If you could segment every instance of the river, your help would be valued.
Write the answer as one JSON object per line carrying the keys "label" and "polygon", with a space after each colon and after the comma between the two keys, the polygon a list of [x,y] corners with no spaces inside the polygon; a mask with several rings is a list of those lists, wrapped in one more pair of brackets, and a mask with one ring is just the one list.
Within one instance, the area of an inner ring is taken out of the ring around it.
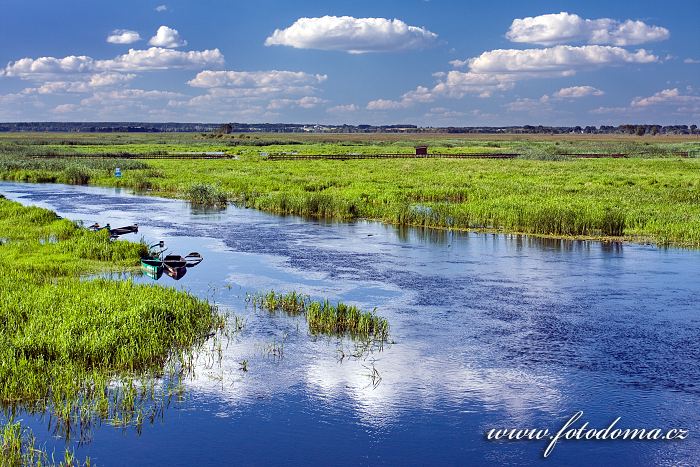
{"label": "river", "polygon": [[[621,428],[689,429],[689,437],[682,441],[561,441],[546,460],[557,465],[662,465],[697,464],[700,460],[700,251],[630,244],[590,242],[403,228],[372,222],[338,223],[272,215],[251,209],[197,210],[184,201],[136,195],[122,189],[0,182],[0,193],[11,199],[52,209],[67,218],[116,226],[138,223],[140,232],[125,239],[164,240],[171,252],[199,251],[206,259],[178,282],[164,276],[159,282],[208,298],[245,320],[244,329],[224,348],[221,365],[200,368],[187,384],[186,400],[169,408],[161,419],[141,430],[97,427],[90,442],[76,447],[77,458],[88,456],[98,465],[153,464],[175,465],[264,464],[355,465],[359,464],[416,465],[542,464],[547,441],[488,441],[484,433],[493,428],[547,428],[554,433],[579,409],[590,427],[604,428],[619,416]],[[296,290],[321,299],[340,300],[373,309],[390,321],[391,345],[355,358],[351,341],[309,336],[302,318],[276,316],[246,307],[245,294],[271,290]],[[26,417],[40,441],[62,451],[64,441],[51,437],[45,418]],[[281,359],[269,353],[272,345],[284,347]],[[241,361],[248,360],[248,372],[241,371]]]}

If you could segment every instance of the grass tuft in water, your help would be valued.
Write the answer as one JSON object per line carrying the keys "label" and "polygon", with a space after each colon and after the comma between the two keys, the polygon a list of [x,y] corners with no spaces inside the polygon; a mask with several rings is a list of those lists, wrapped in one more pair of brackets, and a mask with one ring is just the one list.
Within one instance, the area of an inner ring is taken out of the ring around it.
{"label": "grass tuft in water", "polygon": [[88,467],[92,464],[88,457],[82,464],[76,460],[74,452],[68,449],[65,450],[62,460],[55,464],[55,454],[49,456],[45,449],[37,445],[37,441],[32,431],[28,427],[23,427],[21,423],[11,419],[0,426],[0,465],[4,467],[34,467],[49,466],[70,467],[83,465]]}
{"label": "grass tuft in water", "polygon": [[353,338],[374,340],[384,342],[389,338],[389,325],[387,320],[376,315],[376,308],[372,311],[363,311],[353,305],[349,305],[339,302],[333,306],[328,300],[322,301],[311,301],[309,296],[294,291],[284,294],[271,291],[265,294],[256,295],[250,298],[253,305],[267,310],[271,312],[282,312],[291,316],[305,315],[310,334],[315,335],[343,336],[348,335]]}

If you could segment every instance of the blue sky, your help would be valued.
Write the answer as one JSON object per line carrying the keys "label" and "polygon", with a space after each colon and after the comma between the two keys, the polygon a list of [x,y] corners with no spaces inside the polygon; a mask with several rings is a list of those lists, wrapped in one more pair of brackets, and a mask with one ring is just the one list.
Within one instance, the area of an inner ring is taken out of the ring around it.
{"label": "blue sky", "polygon": [[426,126],[539,124],[550,125],[592,125],[630,123],[689,124],[700,121],[700,4],[697,0],[617,2],[589,1],[532,1],[462,2],[441,0],[367,1],[124,1],[118,2],[1,0],[0,11],[0,121],[158,121],[352,123],[412,123]]}

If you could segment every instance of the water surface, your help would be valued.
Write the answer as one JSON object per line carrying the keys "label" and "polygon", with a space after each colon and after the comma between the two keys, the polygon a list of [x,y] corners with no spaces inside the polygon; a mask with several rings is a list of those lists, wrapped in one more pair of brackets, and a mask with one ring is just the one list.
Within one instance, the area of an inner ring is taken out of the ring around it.
{"label": "water surface", "polygon": [[[660,465],[695,464],[699,461],[700,395],[700,252],[629,244],[614,244],[399,228],[371,222],[333,223],[278,216],[232,207],[222,211],[198,210],[181,201],[134,195],[117,189],[1,183],[0,192],[9,198],[53,209],[67,218],[116,226],[138,223],[141,231],[127,239],[164,240],[172,253],[201,252],[206,259],[178,282],[164,276],[159,283],[189,290],[246,319],[245,329],[224,348],[222,366],[202,367],[187,385],[187,400],[168,409],[163,419],[137,432],[104,426],[95,430],[91,443],[77,447],[77,457],[90,456],[98,465],[161,464],[173,465],[266,464],[354,465],[361,464],[494,464],[530,465],[547,462],[559,465]],[[297,290],[318,298],[346,301],[368,309],[375,308],[390,321],[392,345],[354,359],[352,341],[309,337],[302,318],[281,317],[246,308],[245,294],[269,290]],[[545,442],[488,442],[483,433],[492,428],[548,428],[554,432],[578,409],[593,428],[603,428],[619,416],[621,428],[682,428],[690,430],[690,437],[682,442],[562,441],[548,460],[542,458]],[[50,438],[45,419],[27,418],[41,440],[61,449],[64,441]],[[284,346],[283,358],[276,358],[268,352],[272,345]],[[242,360],[248,360],[248,373],[239,370]]]}

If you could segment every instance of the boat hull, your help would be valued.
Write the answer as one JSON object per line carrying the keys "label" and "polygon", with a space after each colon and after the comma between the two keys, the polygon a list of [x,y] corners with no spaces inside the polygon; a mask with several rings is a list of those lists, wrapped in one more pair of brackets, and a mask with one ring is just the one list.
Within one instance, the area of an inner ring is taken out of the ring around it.
{"label": "boat hull", "polygon": [[163,265],[162,261],[154,259],[141,259],[141,267],[144,274],[150,278],[156,280],[162,276],[163,272]]}

